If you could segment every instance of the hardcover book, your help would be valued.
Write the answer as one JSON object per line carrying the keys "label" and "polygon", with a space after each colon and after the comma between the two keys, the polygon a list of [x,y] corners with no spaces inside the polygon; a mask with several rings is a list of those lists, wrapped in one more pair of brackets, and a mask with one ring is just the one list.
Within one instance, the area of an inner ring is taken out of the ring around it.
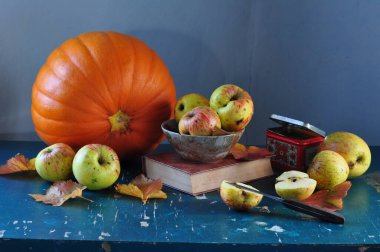
{"label": "hardcover book", "polygon": [[246,182],[257,179],[267,177],[273,175],[270,158],[263,158],[251,161],[243,161],[234,159],[232,156],[228,156],[224,159],[213,163],[197,163],[184,160],[174,152],[168,152],[166,153],[152,154],[143,157],[143,169],[147,176],[152,179],[156,179],[161,178],[164,184],[175,189],[194,195],[198,195],[204,193],[219,189],[220,185],[223,180],[227,180],[237,182]]}

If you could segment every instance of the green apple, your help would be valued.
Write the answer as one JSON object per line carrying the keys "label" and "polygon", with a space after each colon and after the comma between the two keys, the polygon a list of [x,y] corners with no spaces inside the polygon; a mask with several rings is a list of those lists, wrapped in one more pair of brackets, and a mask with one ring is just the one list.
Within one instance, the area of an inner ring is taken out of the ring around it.
{"label": "green apple", "polygon": [[[225,179],[221,184],[220,189],[220,195],[224,203],[231,208],[235,210],[244,211],[248,210],[256,206],[262,201],[263,195],[238,188],[228,183]],[[255,189],[255,188],[249,185],[244,184],[240,183],[236,183],[243,186]]]}
{"label": "green apple", "polygon": [[120,164],[119,159],[115,151],[109,147],[105,145],[97,144],[90,144],[82,147],[77,153],[74,158],[73,163],[73,170],[74,176],[80,184],[85,185],[88,189],[93,190],[100,190],[109,187],[118,179],[120,172]]}
{"label": "green apple", "polygon": [[320,146],[320,150],[331,150],[336,152],[340,154],[346,161],[348,165],[349,169],[349,173],[348,178],[352,178],[357,177],[365,173],[368,169],[370,165],[371,161],[371,153],[369,148],[367,144],[363,139],[356,135],[348,132],[334,132],[336,133],[329,134],[321,144]]}
{"label": "green apple", "polygon": [[56,143],[45,148],[39,152],[35,160],[35,166],[36,170],[40,177],[46,180],[53,182],[63,180],[67,180],[72,174],[72,164],[75,153],[73,149],[69,145],[62,143]]}
{"label": "green apple", "polygon": [[253,115],[254,111],[254,106],[253,101],[250,95],[245,91],[241,88],[233,84],[226,84],[217,88],[212,94],[210,98],[210,104],[211,108],[217,112],[220,118],[221,122],[222,129],[229,131],[240,131],[244,129],[250,121]]}
{"label": "green apple", "polygon": [[307,171],[309,177],[316,180],[318,189],[327,189],[329,190],[333,188],[337,185],[342,183],[346,181],[348,177],[349,172],[349,168],[346,161],[341,155],[336,152],[328,150],[324,150],[316,154],[311,163]]}
{"label": "green apple", "polygon": [[275,190],[279,196],[285,199],[292,199],[303,200],[311,196],[315,189],[317,184],[316,180],[309,178],[308,174],[303,172],[297,171],[288,171],[283,173],[276,179]]}
{"label": "green apple", "polygon": [[180,134],[190,135],[197,136],[211,136],[215,130],[215,128],[221,128],[221,122],[217,113],[209,107],[204,106],[200,106],[192,109],[183,116],[180,120],[178,125]]}
{"label": "green apple", "polygon": [[178,99],[175,106],[175,118],[177,122],[179,122],[183,115],[194,108],[200,106],[209,106],[209,100],[205,97],[199,94],[195,93],[191,93],[183,96]]}

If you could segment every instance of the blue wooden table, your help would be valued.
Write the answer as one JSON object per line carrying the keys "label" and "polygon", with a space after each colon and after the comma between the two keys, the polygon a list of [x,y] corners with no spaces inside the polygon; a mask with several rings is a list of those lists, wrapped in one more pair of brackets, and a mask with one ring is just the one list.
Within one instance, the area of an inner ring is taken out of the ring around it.
{"label": "blue wooden table", "polygon": [[[59,208],[35,202],[28,194],[33,193],[43,193],[51,185],[32,173],[17,174],[0,176],[0,251],[153,251],[171,251],[175,250],[186,251],[317,251],[325,250],[344,251],[380,251],[380,147],[372,148],[373,162],[365,176],[352,180],[352,187],[344,201],[344,210],[340,211],[346,218],[346,223],[342,225],[320,222],[310,217],[291,211],[276,203],[264,199],[260,205],[248,213],[236,212],[231,210],[223,204],[217,191],[197,197],[193,197],[166,187],[163,188],[169,197],[165,200],[151,200],[144,206],[139,199],[118,195],[112,188],[98,192],[85,191],[83,195],[95,201],[91,203],[80,199],[71,199]],[[40,142],[12,142],[0,141],[0,163],[2,164],[17,153],[21,153],[29,157],[34,157],[45,145]],[[121,182],[126,183],[139,172],[141,160],[137,159],[123,164],[124,172],[120,178]],[[274,193],[274,177],[253,182],[252,184],[259,189]],[[170,150],[169,146],[161,145],[157,151]]]}

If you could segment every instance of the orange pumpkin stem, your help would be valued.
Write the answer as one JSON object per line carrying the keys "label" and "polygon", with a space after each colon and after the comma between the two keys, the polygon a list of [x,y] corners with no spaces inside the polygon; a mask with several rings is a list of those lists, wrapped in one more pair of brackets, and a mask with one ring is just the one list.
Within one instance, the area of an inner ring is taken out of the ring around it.
{"label": "orange pumpkin stem", "polygon": [[120,110],[113,115],[109,117],[108,118],[111,125],[111,132],[123,132],[127,131],[129,122],[130,121],[130,117],[125,113]]}

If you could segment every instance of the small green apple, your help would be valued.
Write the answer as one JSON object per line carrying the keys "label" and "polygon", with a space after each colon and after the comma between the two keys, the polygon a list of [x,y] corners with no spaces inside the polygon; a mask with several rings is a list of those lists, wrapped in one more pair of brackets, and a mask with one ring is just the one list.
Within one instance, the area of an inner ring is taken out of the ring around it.
{"label": "small green apple", "polygon": [[336,152],[328,150],[324,150],[316,154],[311,163],[307,171],[309,177],[316,180],[318,189],[325,189],[330,190],[335,187],[335,186],[344,182],[347,180],[349,172],[349,168],[346,161],[341,155]]}
{"label": "small green apple", "polygon": [[188,112],[180,119],[179,124],[179,130],[180,134],[190,135],[197,136],[211,136],[215,130],[215,128],[221,128],[221,122],[219,117],[217,113],[209,107],[204,106],[200,106],[192,109]]}
{"label": "small green apple", "polygon": [[222,129],[229,131],[240,131],[244,129],[250,121],[253,115],[254,111],[254,106],[253,101],[250,95],[245,91],[241,88],[233,84],[226,84],[217,88],[212,94],[210,98],[210,104],[211,108],[217,112],[220,118],[221,122]]}
{"label": "small green apple", "polygon": [[66,180],[72,175],[72,164],[75,153],[73,149],[69,145],[62,143],[56,143],[45,148],[39,152],[35,160],[35,164],[36,170],[40,177],[48,181],[55,182],[55,181]]}
{"label": "small green apple", "polygon": [[[262,201],[263,195],[238,188],[228,183],[225,179],[221,184],[220,189],[220,195],[224,203],[232,209],[242,211],[246,211],[256,206]],[[255,189],[255,188],[249,185],[244,184],[240,183],[236,183],[243,186]]]}
{"label": "small green apple", "polygon": [[320,150],[331,150],[336,152],[340,154],[346,161],[348,165],[349,169],[349,173],[348,178],[352,178],[357,177],[365,173],[369,167],[371,162],[371,153],[369,148],[367,144],[363,139],[356,135],[348,132],[334,132],[336,133],[329,134],[321,144],[320,146]]}
{"label": "small green apple", "polygon": [[179,122],[183,115],[194,108],[200,106],[209,106],[209,100],[205,97],[199,94],[195,93],[191,93],[183,96],[178,99],[175,106],[175,118],[177,122]]}
{"label": "small green apple", "polygon": [[315,189],[317,184],[316,180],[309,178],[308,174],[298,171],[288,171],[281,174],[276,180],[275,189],[278,195],[285,199],[292,199],[303,200],[311,196]]}
{"label": "small green apple", "polygon": [[100,190],[109,187],[118,179],[120,172],[120,164],[119,159],[115,151],[109,147],[105,145],[97,144],[90,144],[82,147],[77,153],[74,158],[73,163],[73,172],[75,177],[80,184],[85,185],[88,189],[93,190]]}

